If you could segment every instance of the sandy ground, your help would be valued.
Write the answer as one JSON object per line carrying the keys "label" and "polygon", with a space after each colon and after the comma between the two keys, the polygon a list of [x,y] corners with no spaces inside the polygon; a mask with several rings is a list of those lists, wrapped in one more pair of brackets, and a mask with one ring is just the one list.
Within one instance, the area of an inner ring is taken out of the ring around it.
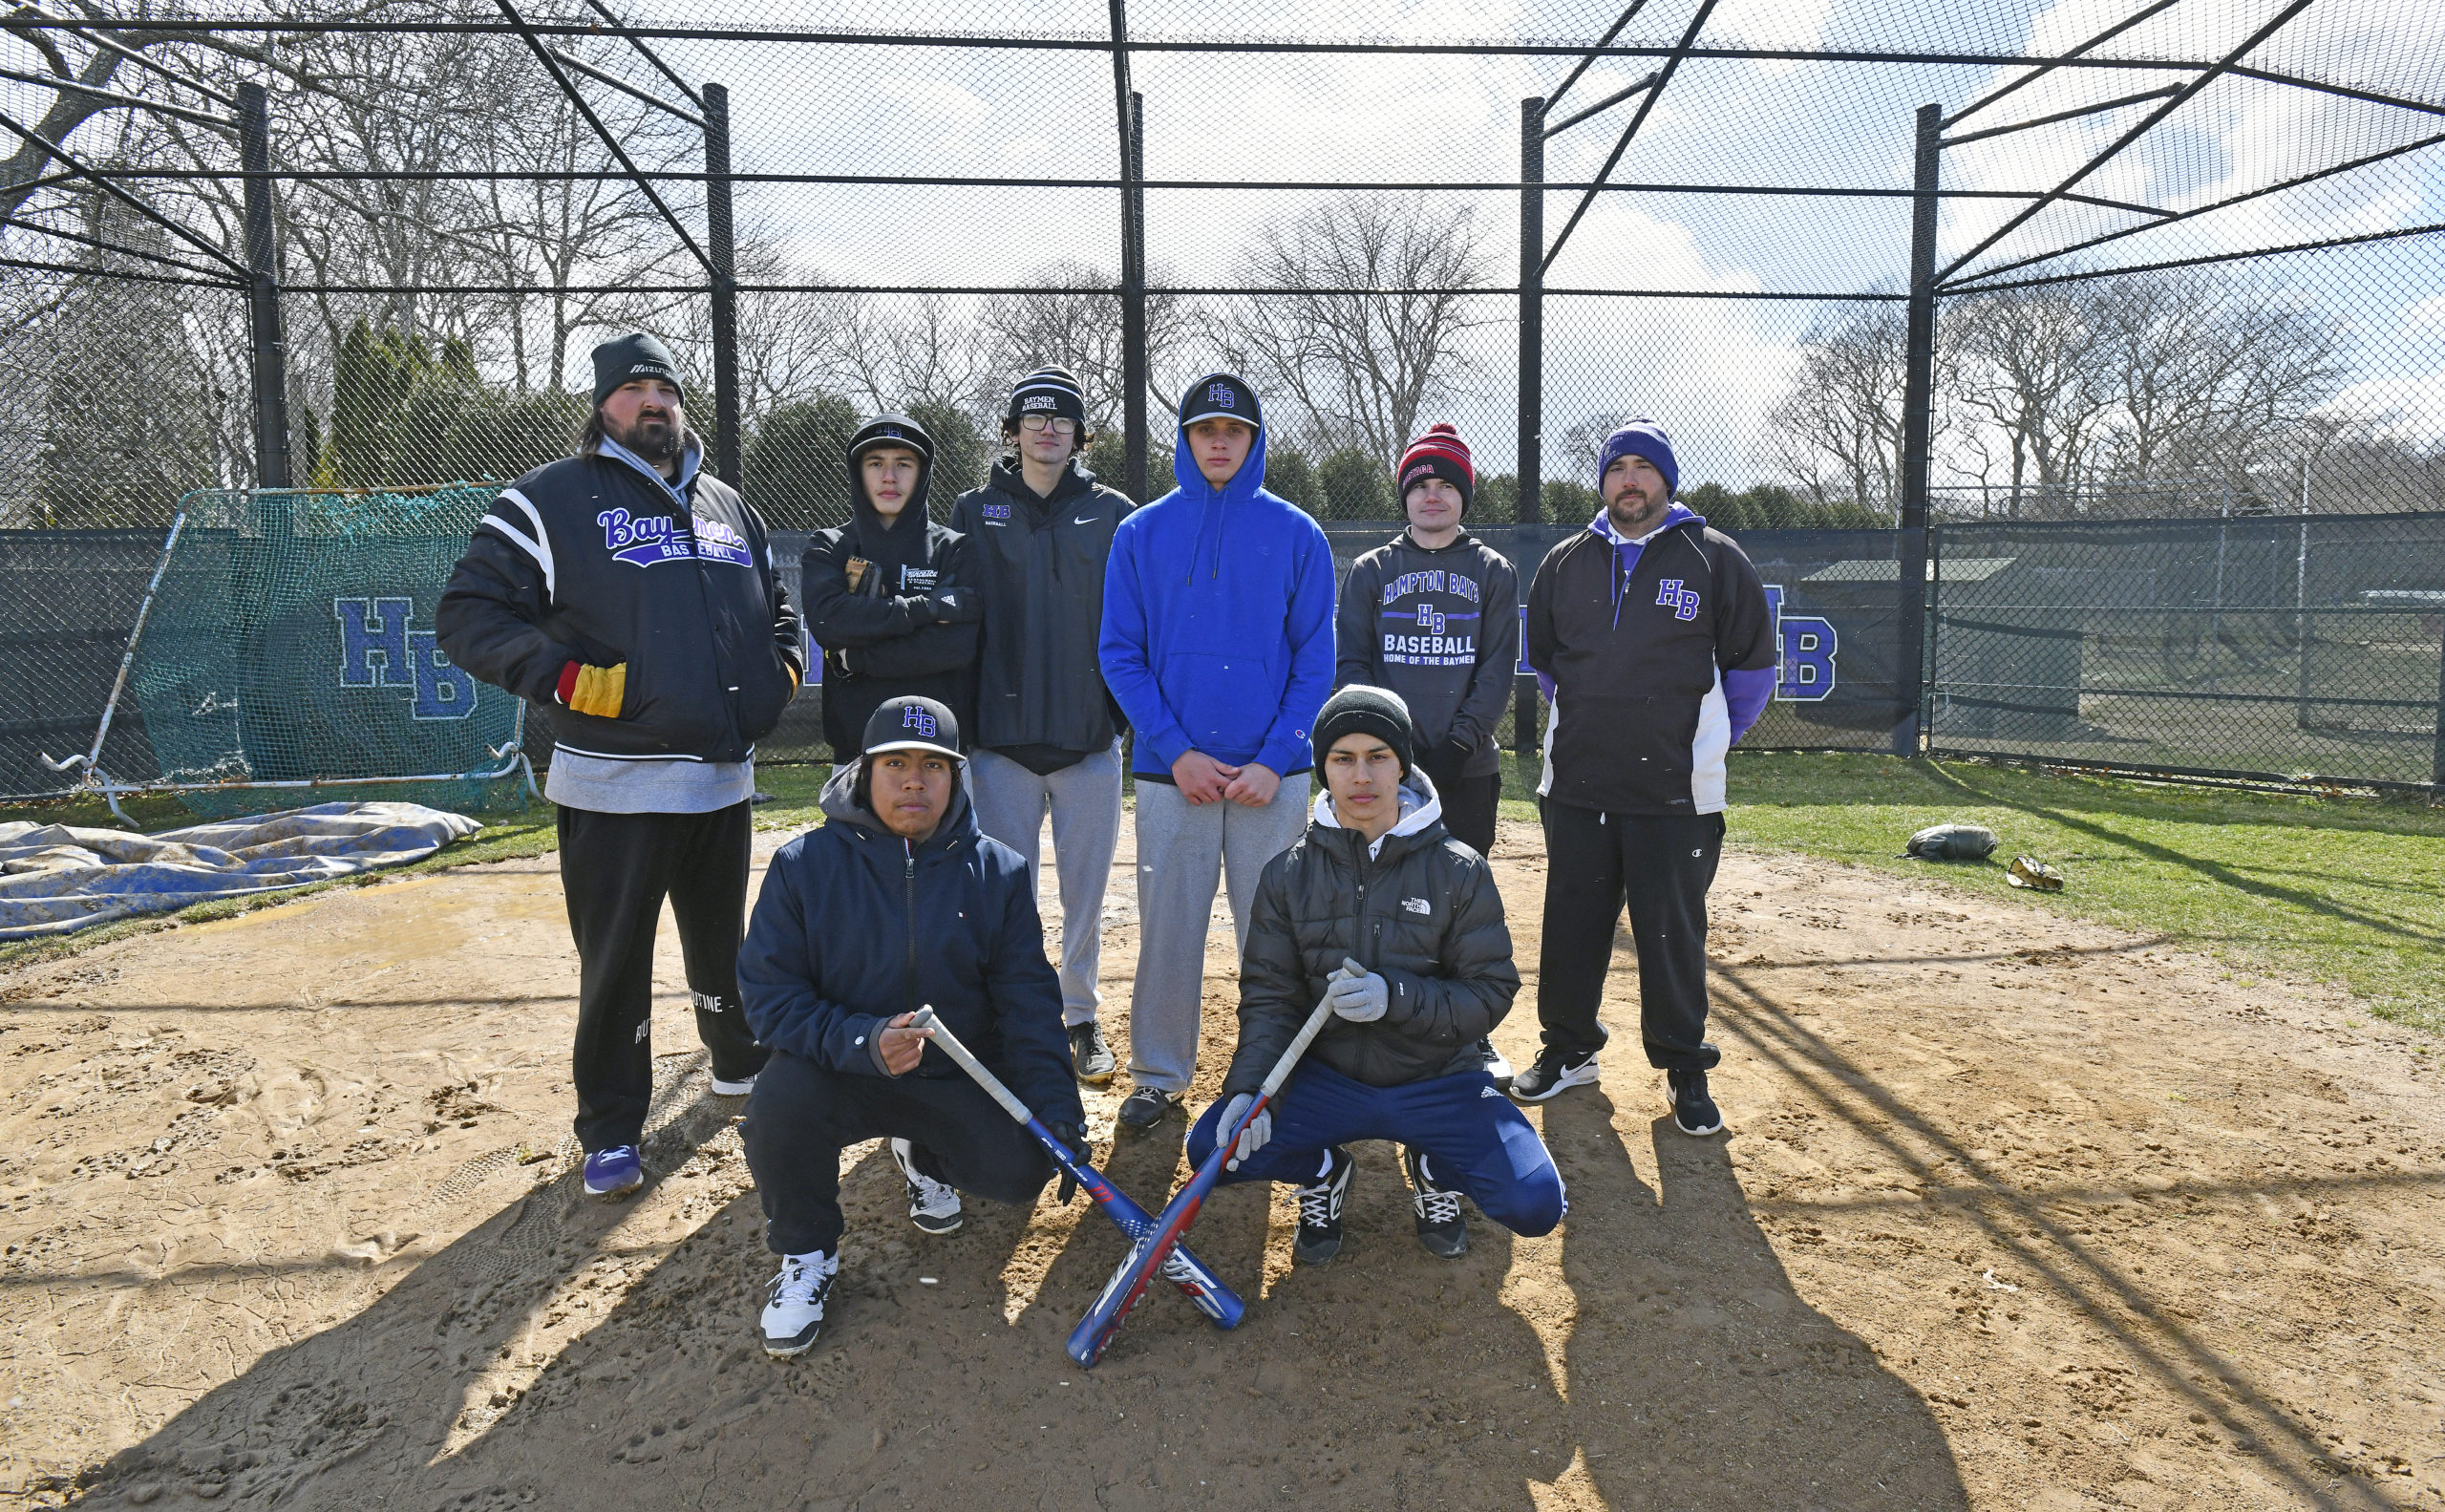
{"label": "sandy ground", "polygon": [[[984,1208],[942,1241],[913,1231],[886,1157],[852,1151],[845,1267],[823,1341],[798,1363],[768,1363],[750,1333],[769,1266],[728,1102],[709,1097],[667,927],[655,1035],[663,1075],[644,1196],[613,1207],[579,1196],[565,1139],[573,966],[550,857],[353,891],[119,944],[0,980],[1,1502],[336,1507],[1135,1508],[2148,1507],[2445,1505],[2438,1306],[2445,1297],[2445,1104],[2430,1050],[2320,992],[2245,982],[2148,941],[1867,874],[1733,850],[1717,887],[1713,953],[1727,1138],[1681,1138],[1635,1051],[1607,1055],[1605,1083],[1534,1111],[1569,1183],[1571,1215],[1554,1237],[1518,1241],[1478,1218],[1468,1257],[1443,1264],[1417,1246],[1392,1151],[1365,1149],[1347,1253],[1329,1268],[1291,1269],[1286,1201],[1243,1187],[1209,1203],[1194,1242],[1253,1302],[1237,1334],[1215,1334],[1175,1295],[1153,1296],[1092,1375],[1065,1361],[1060,1341],[1122,1248],[1090,1207]],[[1507,825],[1497,858],[1530,990],[1497,1038],[1516,1061],[1531,1054],[1541,849],[1534,830]],[[1119,1088],[1088,1101],[1114,1179],[1154,1207],[1179,1177],[1179,1124],[1110,1146]],[[1122,1040],[1135,932],[1125,848],[1106,921],[1108,1017]],[[1210,957],[1205,1099],[1225,1057],[1231,961]],[[1623,941],[1607,1018],[1635,1026],[1635,968]]]}

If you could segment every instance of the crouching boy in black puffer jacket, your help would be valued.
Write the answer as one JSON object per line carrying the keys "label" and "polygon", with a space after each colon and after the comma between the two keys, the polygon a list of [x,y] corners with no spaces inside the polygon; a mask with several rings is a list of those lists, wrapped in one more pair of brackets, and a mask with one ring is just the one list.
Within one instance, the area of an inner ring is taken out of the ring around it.
{"label": "crouching boy in black puffer jacket", "polygon": [[1347,1142],[1374,1138],[1402,1144],[1421,1243],[1444,1259],[1467,1252],[1462,1196],[1502,1225],[1530,1238],[1551,1232],[1567,1210],[1563,1182],[1538,1134],[1485,1072],[1478,1043],[1507,1012],[1520,986],[1499,896],[1483,857],[1446,836],[1432,780],[1413,767],[1414,732],[1406,705],[1388,690],[1353,684],[1333,696],[1317,717],[1313,746],[1326,787],[1304,837],[1264,869],[1241,969],[1240,1037],[1222,1096],[1189,1132],[1191,1164],[1206,1160],[1320,999],[1330,1000],[1335,1013],[1271,1106],[1243,1135],[1222,1182],[1279,1181],[1296,1185],[1300,1216],[1293,1259],[1317,1265],[1338,1254],[1352,1164]]}

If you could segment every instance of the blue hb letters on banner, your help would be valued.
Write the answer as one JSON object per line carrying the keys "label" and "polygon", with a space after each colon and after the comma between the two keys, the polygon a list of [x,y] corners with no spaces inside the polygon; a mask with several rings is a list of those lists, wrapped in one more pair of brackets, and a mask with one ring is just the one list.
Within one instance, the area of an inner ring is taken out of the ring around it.
{"label": "blue hb letters on banner", "polygon": [[1837,681],[1836,657],[1839,641],[1830,622],[1820,616],[1786,615],[1783,611],[1785,589],[1779,585],[1764,586],[1775,626],[1779,673],[1775,697],[1783,701],[1816,702],[1831,695]]}
{"label": "blue hb letters on banner", "polygon": [[332,609],[340,627],[341,662],[338,682],[344,688],[409,690],[412,718],[421,721],[449,721],[471,717],[477,710],[478,686],[472,675],[453,666],[436,643],[436,632],[410,628],[414,601],[407,597],[334,598]]}

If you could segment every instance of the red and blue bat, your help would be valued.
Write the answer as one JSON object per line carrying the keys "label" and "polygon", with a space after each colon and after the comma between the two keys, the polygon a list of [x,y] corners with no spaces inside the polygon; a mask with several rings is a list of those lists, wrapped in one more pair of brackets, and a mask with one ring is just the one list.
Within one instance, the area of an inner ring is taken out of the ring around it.
{"label": "red and blue bat", "polygon": [[[924,1032],[1011,1117],[1041,1142],[1058,1165],[1136,1246],[1142,1244],[1158,1225],[1156,1220],[1046,1128],[1030,1109],[943,1024],[928,1005],[915,1015],[910,1026]],[[1245,1312],[1244,1302],[1183,1246],[1174,1251],[1160,1272],[1188,1297],[1219,1329],[1237,1327]]]}
{"label": "red and blue bat", "polygon": [[1067,1340],[1066,1353],[1080,1366],[1093,1369],[1157,1273],[1169,1276],[1171,1261],[1183,1252],[1180,1241],[1220,1178],[1244,1129],[1265,1109],[1333,1012],[1328,1000],[1321,1000],[1264,1081],[1251,1106],[1231,1128],[1222,1131],[1212,1154],[1156,1220],[1148,1236],[1139,1239]]}

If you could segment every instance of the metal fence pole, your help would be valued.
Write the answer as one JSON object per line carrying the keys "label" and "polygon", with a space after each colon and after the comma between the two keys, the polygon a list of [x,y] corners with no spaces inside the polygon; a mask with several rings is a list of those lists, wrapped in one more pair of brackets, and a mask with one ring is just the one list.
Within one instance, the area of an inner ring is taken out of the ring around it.
{"label": "metal fence pole", "polygon": [[238,87],[241,166],[247,175],[244,188],[244,230],[245,260],[250,275],[249,303],[254,447],[258,485],[283,489],[293,485],[286,397],[286,359],[275,240],[273,188],[270,178],[267,91],[259,83],[243,83]]}
{"label": "metal fence pole", "polygon": [[1542,320],[1544,97],[1531,96],[1520,102],[1520,164],[1518,413],[1517,427],[1518,523],[1530,524],[1541,520]]}
{"label": "metal fence pole", "polygon": [[1922,748],[1924,703],[1930,680],[1924,663],[1927,611],[1928,491],[1936,309],[1934,271],[1943,110],[1931,103],[1918,111],[1901,483],[1899,586],[1900,637],[1896,669],[1897,708],[1890,750],[1897,756],[1917,756]]}
{"label": "metal fence pole", "polygon": [[1129,93],[1124,166],[1124,223],[1122,316],[1126,493],[1134,500],[1144,502],[1150,498],[1147,393],[1149,384],[1146,284],[1144,190],[1144,113],[1142,93]]}
{"label": "metal fence pole", "polygon": [[707,173],[707,227],[709,259],[712,265],[711,306],[713,356],[714,433],[714,472],[734,487],[741,485],[741,415],[739,399],[734,218],[729,100],[726,86],[709,82],[701,88]]}
{"label": "metal fence pole", "polygon": [[2440,634],[2437,712],[2432,761],[2431,796],[2433,799],[2445,800],[2445,634]]}

